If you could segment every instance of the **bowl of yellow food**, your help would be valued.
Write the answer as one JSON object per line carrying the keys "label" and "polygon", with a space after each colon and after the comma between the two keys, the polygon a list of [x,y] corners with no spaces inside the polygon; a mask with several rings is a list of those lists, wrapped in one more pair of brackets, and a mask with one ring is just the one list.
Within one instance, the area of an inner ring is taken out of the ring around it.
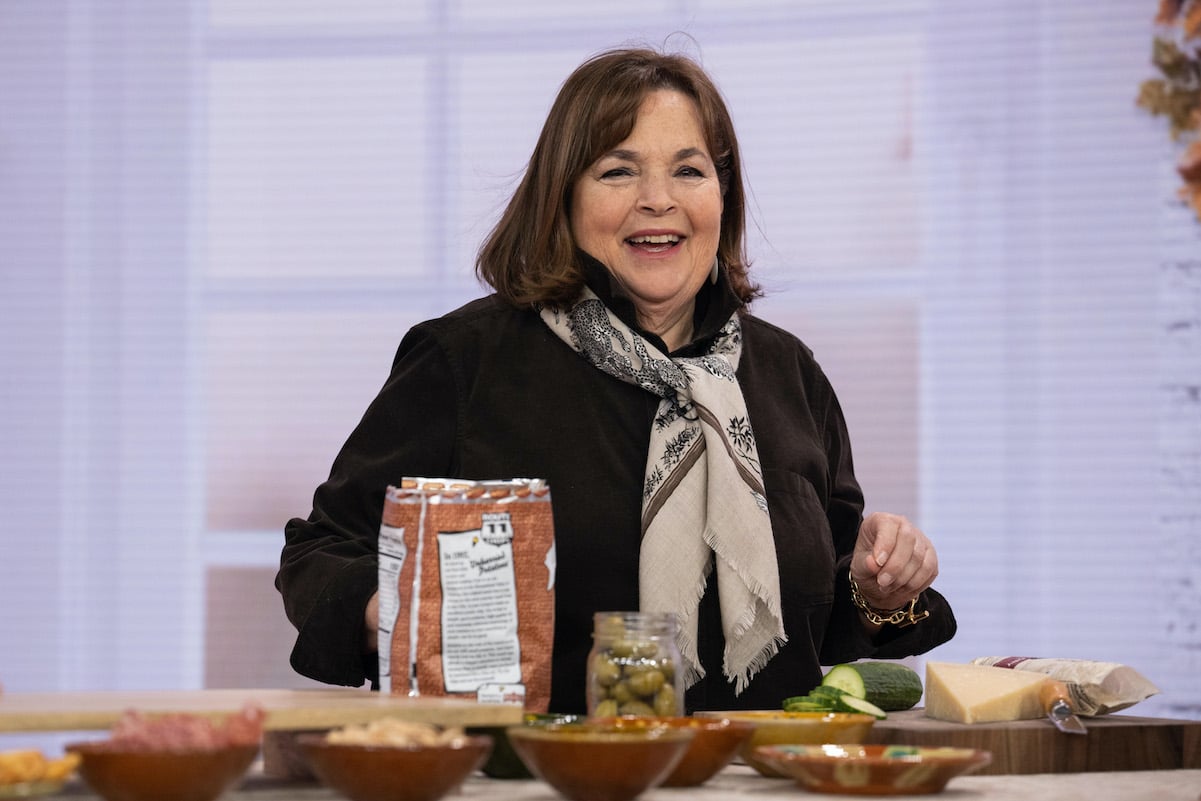
{"label": "bowl of yellow food", "polygon": [[754,730],[748,739],[741,745],[739,753],[740,758],[762,775],[775,778],[789,778],[787,774],[761,760],[754,751],[761,746],[784,744],[814,745],[863,743],[877,719],[867,714],[827,712],[791,712],[776,710],[745,710],[741,711],[708,711],[696,713],[701,717],[718,717],[752,724]]}

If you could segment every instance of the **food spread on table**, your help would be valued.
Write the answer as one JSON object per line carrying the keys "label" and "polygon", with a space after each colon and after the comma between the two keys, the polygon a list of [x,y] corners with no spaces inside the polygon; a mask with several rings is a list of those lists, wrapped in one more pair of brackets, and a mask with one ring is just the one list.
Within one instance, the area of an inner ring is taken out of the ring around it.
{"label": "food spread on table", "polygon": [[[900,661],[864,660],[831,666],[816,687],[800,687],[774,710],[704,713],[750,720],[756,727],[792,730],[783,741],[772,740],[780,755],[805,763],[799,750],[812,733],[801,734],[804,717],[830,722],[827,731],[837,732],[840,719],[865,721],[851,741],[876,760],[879,745],[916,748],[933,757],[939,748],[968,748],[995,753],[990,763],[980,760],[982,773],[1072,772],[1201,767],[1201,749],[1188,744],[1201,740],[1185,728],[1201,728],[1201,723],[1111,715],[1159,692],[1153,683],[1128,666],[1087,660],[984,657],[967,663],[928,661],[923,675]],[[110,741],[148,749],[257,740],[265,728],[295,734],[315,728],[298,723],[297,708],[307,702],[324,717],[318,727],[332,741],[404,746],[463,737],[464,728],[491,720],[500,731],[519,721],[496,717],[505,707],[449,698],[405,698],[348,689],[344,691],[288,691],[286,702],[277,697],[282,691],[261,691],[263,703],[231,704],[236,697],[253,701],[250,690],[238,697],[223,691],[202,691],[171,696],[133,695],[156,702],[133,706],[109,722]],[[55,761],[27,749],[0,753],[0,796],[6,783],[62,780],[76,769],[75,755]],[[13,731],[11,711],[22,707],[22,695],[0,696],[0,731]],[[329,695],[339,692],[341,716],[330,717]],[[839,762],[854,763],[859,752],[845,748]],[[753,766],[754,750],[738,759]],[[229,711],[218,717],[213,698]],[[487,720],[472,719],[480,710],[489,710]],[[81,697],[67,693],[44,697]],[[209,705],[197,715],[203,698]]]}

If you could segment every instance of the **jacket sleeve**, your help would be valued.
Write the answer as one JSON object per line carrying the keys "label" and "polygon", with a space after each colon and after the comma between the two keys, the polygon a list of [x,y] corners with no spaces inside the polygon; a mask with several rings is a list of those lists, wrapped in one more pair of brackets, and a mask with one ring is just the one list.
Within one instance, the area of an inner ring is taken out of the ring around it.
{"label": "jacket sleeve", "polygon": [[831,490],[827,513],[838,559],[836,569],[834,603],[819,654],[823,665],[832,665],[864,658],[900,658],[923,653],[951,639],[957,626],[951,607],[944,597],[931,588],[919,595],[918,611],[929,610],[930,616],[908,627],[885,625],[873,638],[864,628],[860,614],[851,599],[849,575],[851,557],[863,516],[864,503],[862,491],[854,475],[849,436],[843,413],[831,388],[829,394],[825,428]]}
{"label": "jacket sleeve", "polygon": [[420,325],[408,333],[398,349],[390,376],[335,459],[328,479],[316,489],[309,518],[288,521],[276,585],[282,596],[286,613],[298,632],[290,663],[298,673],[325,683],[354,686],[378,679],[378,655],[366,651],[365,606],[378,587],[378,535],[386,488],[407,476],[443,476],[451,471],[456,431],[455,379],[446,355],[433,338]]}

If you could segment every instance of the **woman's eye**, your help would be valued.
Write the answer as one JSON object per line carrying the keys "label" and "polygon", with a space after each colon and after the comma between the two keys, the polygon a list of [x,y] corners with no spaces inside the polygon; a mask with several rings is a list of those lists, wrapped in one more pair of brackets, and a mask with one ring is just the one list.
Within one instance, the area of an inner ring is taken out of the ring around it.
{"label": "woman's eye", "polygon": [[679,169],[678,174],[685,177],[704,177],[704,172],[698,168],[691,166],[684,166]]}
{"label": "woman's eye", "polygon": [[616,168],[613,168],[603,171],[600,177],[603,179],[608,178],[626,177],[633,174],[631,169],[627,167],[620,167]]}

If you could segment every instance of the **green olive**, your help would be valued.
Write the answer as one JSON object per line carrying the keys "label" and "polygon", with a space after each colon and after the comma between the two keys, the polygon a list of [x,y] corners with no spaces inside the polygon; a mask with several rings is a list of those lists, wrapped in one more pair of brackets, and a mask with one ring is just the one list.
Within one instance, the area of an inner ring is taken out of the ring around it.
{"label": "green olive", "polygon": [[625,703],[634,699],[635,695],[630,684],[629,680],[623,680],[614,684],[610,689],[610,696],[620,704]]}
{"label": "green olive", "polygon": [[599,702],[596,706],[593,713],[594,717],[613,717],[617,716],[619,708],[617,701],[611,699],[607,699]]}
{"label": "green olive", "polygon": [[623,638],[625,634],[625,627],[622,617],[614,615],[606,618],[596,623],[595,628],[595,636],[599,638],[610,639]]}
{"label": "green olive", "polygon": [[640,661],[623,661],[622,667],[623,675],[628,678],[657,669],[657,665],[653,662],[638,660]]}
{"label": "green olive", "polygon": [[593,661],[593,674],[595,682],[604,688],[612,685],[620,679],[622,671],[621,666],[619,665],[610,658],[603,654],[597,654]]}
{"label": "green olive", "polygon": [[633,656],[640,658],[653,658],[659,653],[659,647],[657,643],[653,642],[644,641],[635,644]]}
{"label": "green olive", "polygon": [[654,716],[655,712],[654,708],[642,701],[631,701],[619,706],[619,714],[623,715],[644,716],[642,717]]}
{"label": "green olive", "polygon": [[647,697],[654,695],[665,683],[664,675],[659,669],[650,669],[630,676],[627,680],[630,690],[638,696]]}
{"label": "green olive", "polygon": [[609,651],[613,656],[621,658],[627,658],[633,655],[635,649],[636,643],[630,640],[622,638],[623,639],[615,639],[609,646]]}
{"label": "green olive", "polygon": [[672,716],[680,714],[677,708],[676,698],[677,698],[674,686],[670,684],[664,684],[655,695],[653,702],[653,706],[655,714],[661,716]]}

